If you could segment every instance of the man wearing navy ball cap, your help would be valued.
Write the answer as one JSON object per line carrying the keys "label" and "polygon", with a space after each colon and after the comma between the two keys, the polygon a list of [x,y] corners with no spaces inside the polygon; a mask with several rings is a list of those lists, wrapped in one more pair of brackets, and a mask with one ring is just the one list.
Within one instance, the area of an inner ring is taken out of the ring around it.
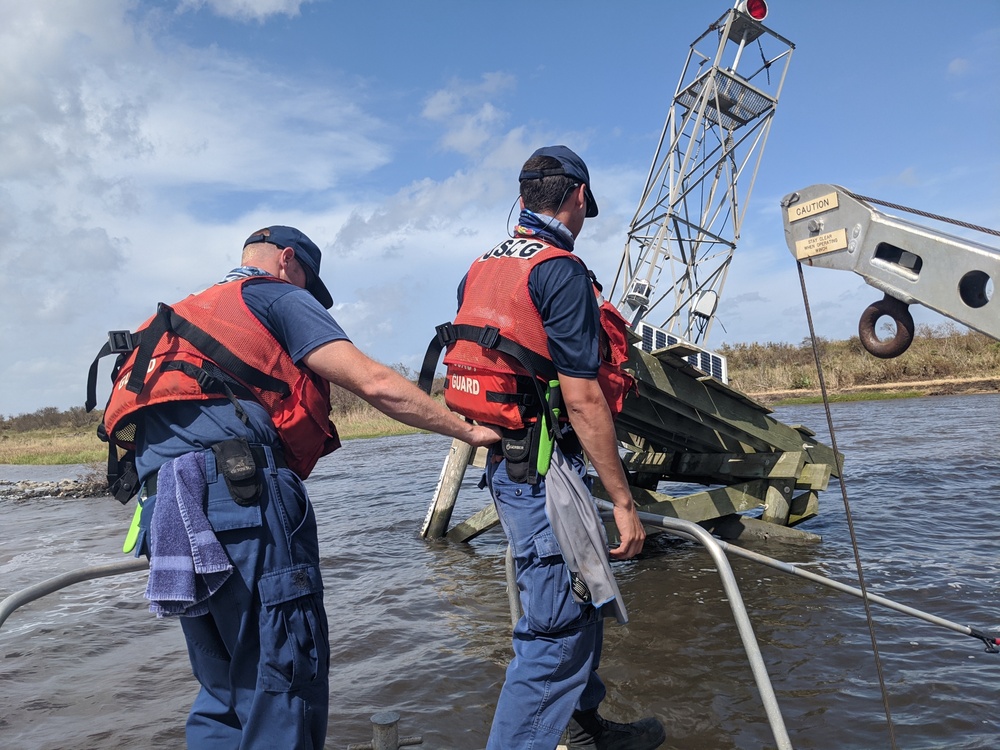
{"label": "man wearing navy ball cap", "polygon": [[170,306],[161,304],[156,315],[136,333],[116,337],[113,351],[123,358],[102,423],[114,452],[134,450],[134,471],[123,471],[111,489],[125,503],[139,484],[141,504],[125,549],[151,558],[147,597],[158,616],[179,615],[194,674],[201,686],[187,720],[188,748],[323,748],[329,709],[329,646],[316,521],[303,481],[320,458],[340,446],[336,430],[330,419],[330,382],[345,388],[399,421],[481,446],[497,441],[497,431],[463,421],[396,372],[361,353],[328,311],[334,300],[320,276],[321,249],[297,228],[275,225],[254,232],[244,243],[241,265],[211,287]]}
{"label": "man wearing navy ball cap", "polygon": [[[609,721],[597,712],[606,690],[597,672],[603,641],[603,619],[613,613],[626,620],[610,569],[604,530],[582,478],[586,475],[584,450],[612,501],[621,544],[609,553],[613,559],[626,560],[641,552],[645,538],[622,466],[613,422],[633,381],[620,365],[627,359],[626,322],[600,295],[600,287],[573,249],[586,219],[599,215],[586,163],[565,145],[536,149],[519,173],[521,214],[512,235],[473,262],[459,288],[459,311],[453,323],[439,327],[439,342],[449,347],[444,359],[452,386],[445,391],[447,404],[466,417],[501,429],[502,441],[490,447],[486,479],[512,552],[523,614],[514,627],[512,660],[495,711],[487,750],[554,750],[565,730],[569,750],[654,750],[666,739],[662,725],[653,717],[626,724]],[[588,561],[600,564],[572,569],[569,562],[587,545],[569,546],[564,541],[586,537],[590,542]],[[571,494],[554,489],[570,474],[580,490]],[[560,513],[555,497],[577,497],[579,504]],[[561,534],[581,507],[579,534]],[[576,572],[604,567],[607,574],[586,580]],[[547,466],[542,444],[558,443]],[[558,413],[551,408],[562,393]]]}

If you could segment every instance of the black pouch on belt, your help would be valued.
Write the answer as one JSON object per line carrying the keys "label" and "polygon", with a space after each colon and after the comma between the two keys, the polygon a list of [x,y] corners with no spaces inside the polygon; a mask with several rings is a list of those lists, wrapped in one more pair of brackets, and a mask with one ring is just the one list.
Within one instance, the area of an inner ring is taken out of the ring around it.
{"label": "black pouch on belt", "polygon": [[511,481],[536,485],[538,480],[536,461],[537,455],[537,433],[536,424],[519,430],[506,430],[500,444],[503,455],[507,462],[507,473]]}
{"label": "black pouch on belt", "polygon": [[218,470],[223,476],[230,493],[236,503],[244,507],[257,504],[262,494],[262,486],[257,477],[257,469],[252,450],[245,439],[240,438],[223,441],[212,446],[212,450],[215,455]]}

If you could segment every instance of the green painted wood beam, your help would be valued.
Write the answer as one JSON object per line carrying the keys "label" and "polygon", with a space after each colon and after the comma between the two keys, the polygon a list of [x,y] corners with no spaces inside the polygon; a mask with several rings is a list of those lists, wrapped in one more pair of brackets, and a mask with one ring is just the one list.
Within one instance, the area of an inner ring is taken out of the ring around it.
{"label": "green painted wood beam", "polygon": [[498,525],[499,521],[495,507],[492,502],[480,511],[461,523],[457,524],[448,531],[446,536],[449,540],[459,542],[467,542]]}

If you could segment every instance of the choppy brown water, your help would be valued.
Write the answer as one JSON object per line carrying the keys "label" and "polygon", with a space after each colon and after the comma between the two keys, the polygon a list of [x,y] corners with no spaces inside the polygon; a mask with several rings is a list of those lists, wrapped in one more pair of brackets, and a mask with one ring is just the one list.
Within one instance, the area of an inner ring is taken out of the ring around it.
{"label": "choppy brown water", "polygon": [[[491,532],[469,545],[427,544],[417,536],[449,441],[427,435],[351,442],[323,462],[309,482],[319,517],[333,653],[329,748],[370,740],[369,716],[388,708],[402,714],[401,734],[421,734],[427,749],[471,750],[484,747],[509,648],[509,618],[504,587],[502,535]],[[1000,631],[1000,540],[995,519],[1000,496],[1000,453],[995,433],[1000,396],[990,395],[833,405],[839,447],[847,456],[847,481],[868,584],[876,593],[960,623]],[[144,573],[82,583],[16,611],[0,632],[0,747],[11,748],[181,747],[186,709],[195,691],[178,625],[149,615],[143,598]],[[716,573],[706,554],[687,543],[660,537],[650,543],[641,560],[616,566],[632,620],[626,628],[609,625],[602,674],[610,689],[604,712],[625,719],[656,713],[668,727],[671,747],[705,750],[772,747],[773,740]],[[861,601],[741,560],[733,563],[793,744],[798,749],[883,749],[890,745]],[[983,749],[1000,747],[995,701],[1000,655],[986,654],[976,640],[876,607],[873,611],[899,748]],[[114,559],[132,511],[109,499],[0,501],[0,597],[66,570]],[[804,526],[825,538],[818,546],[756,545],[755,550],[853,584],[853,557],[838,488],[834,485],[821,497],[821,515]],[[778,417],[826,433],[821,406],[779,410]],[[487,501],[469,471],[456,515],[468,515]],[[0,478],[55,479],[67,470],[0,467]]]}

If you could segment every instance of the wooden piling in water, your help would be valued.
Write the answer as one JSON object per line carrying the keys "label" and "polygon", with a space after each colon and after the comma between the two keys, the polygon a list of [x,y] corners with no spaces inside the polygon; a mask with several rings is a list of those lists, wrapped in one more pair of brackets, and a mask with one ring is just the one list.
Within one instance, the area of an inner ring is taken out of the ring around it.
{"label": "wooden piling in water", "polygon": [[473,455],[473,447],[457,439],[454,439],[444,463],[435,492],[420,534],[425,538],[439,538],[444,536],[447,531],[464,475]]}

